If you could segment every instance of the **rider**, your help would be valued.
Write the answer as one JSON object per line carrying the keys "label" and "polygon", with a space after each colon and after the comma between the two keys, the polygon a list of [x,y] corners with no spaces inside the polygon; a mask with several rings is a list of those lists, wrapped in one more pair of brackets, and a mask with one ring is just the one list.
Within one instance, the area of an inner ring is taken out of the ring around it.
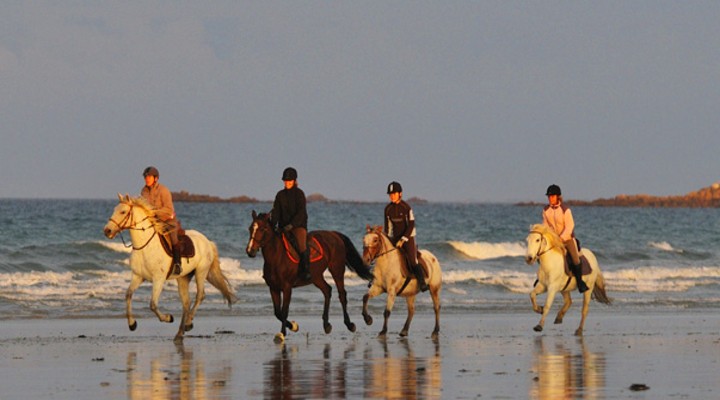
{"label": "rider", "polygon": [[180,248],[178,245],[178,222],[174,210],[171,193],[167,187],[158,182],[159,178],[159,172],[157,168],[153,166],[149,166],[143,172],[143,176],[145,180],[145,185],[141,190],[141,196],[149,202],[155,209],[156,215],[170,227],[169,235],[172,247],[172,265],[174,274],[178,275],[182,273],[181,264]]}
{"label": "rider", "polygon": [[420,290],[424,292],[428,289],[421,266],[417,263],[417,250],[415,240],[416,235],[414,214],[409,204],[402,200],[402,188],[400,183],[393,181],[388,185],[387,192],[391,202],[385,207],[384,214],[384,224],[385,232],[397,248],[403,248],[405,252],[410,267],[417,279]]}
{"label": "rider", "polygon": [[579,292],[582,293],[589,289],[582,279],[582,275],[581,264],[574,232],[574,221],[571,210],[567,206],[562,203],[562,195],[560,187],[554,184],[548,187],[546,193],[549,204],[544,207],[542,214],[544,224],[552,229],[559,235],[563,242],[572,259],[571,270],[576,279]]}
{"label": "rider", "polygon": [[284,189],[279,191],[276,195],[271,213],[271,225],[277,229],[292,234],[295,238],[300,256],[300,261],[298,267],[298,275],[301,280],[310,280],[309,268],[310,264],[309,257],[309,252],[306,245],[307,233],[307,223],[308,217],[306,207],[306,199],[304,193],[297,185],[297,172],[293,167],[289,167],[284,170],[282,177],[284,184]]}

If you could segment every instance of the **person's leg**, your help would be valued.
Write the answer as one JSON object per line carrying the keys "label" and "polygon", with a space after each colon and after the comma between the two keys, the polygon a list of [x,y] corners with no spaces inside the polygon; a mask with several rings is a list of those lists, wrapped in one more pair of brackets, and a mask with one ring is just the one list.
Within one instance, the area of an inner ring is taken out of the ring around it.
{"label": "person's leg", "polygon": [[582,279],[582,267],[580,261],[579,254],[577,249],[577,245],[574,239],[570,239],[572,240],[565,241],[564,244],[569,253],[571,257],[572,261],[571,269],[576,279],[578,289],[581,294],[589,289]]}
{"label": "person's leg", "polygon": [[422,268],[418,263],[417,258],[417,250],[414,238],[410,238],[403,246],[406,253],[409,265],[415,276],[418,282],[418,288],[423,292],[428,290],[427,282],[426,284],[425,280],[424,275]]}
{"label": "person's leg", "polygon": [[295,237],[297,243],[300,260],[299,259],[298,272],[298,277],[303,280],[310,280],[309,266],[310,268],[309,253],[307,246],[307,229],[298,227],[293,229],[292,232]]}

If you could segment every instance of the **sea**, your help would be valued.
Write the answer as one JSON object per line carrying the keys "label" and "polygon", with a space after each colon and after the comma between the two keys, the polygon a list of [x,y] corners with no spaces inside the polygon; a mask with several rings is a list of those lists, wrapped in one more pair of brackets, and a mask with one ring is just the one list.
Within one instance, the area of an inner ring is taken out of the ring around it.
{"label": "sea", "polygon": [[[118,200],[0,199],[0,319],[124,318],[125,292],[132,276],[129,269],[130,239],[127,232],[111,241],[103,236],[103,229]],[[577,238],[597,255],[613,305],[593,304],[591,310],[630,315],[637,312],[668,313],[715,311],[720,307],[720,209],[661,208],[613,208],[573,206]],[[525,241],[530,225],[541,221],[541,207],[504,204],[426,203],[413,205],[416,221],[418,246],[432,251],[441,262],[443,286],[441,295],[442,313],[477,314],[525,313],[533,316],[528,295],[536,278],[537,266],[524,263]],[[176,213],[186,229],[199,230],[218,245],[221,266],[240,300],[229,309],[216,289],[208,285],[207,298],[198,311],[198,319],[205,315],[269,316],[273,313],[269,292],[262,278],[263,257],[250,258],[245,254],[252,211],[268,212],[272,204],[263,202],[247,204],[211,203],[176,203]],[[309,230],[337,230],[350,237],[361,252],[366,225],[381,225],[385,203],[315,202],[308,204]],[[320,316],[323,304],[322,293],[312,285],[294,289],[290,314]],[[360,320],[362,299],[368,284],[349,271],[346,275],[350,315]],[[154,318],[149,309],[150,284],[145,282],[135,294],[133,305],[137,318]],[[159,303],[163,310],[177,313],[181,310],[175,281],[168,281]],[[417,298],[417,313],[433,314],[430,296],[424,293]],[[331,320],[341,321],[341,309],[334,288],[331,303]],[[371,311],[380,316],[385,304],[385,295],[371,300]],[[404,301],[398,300],[394,309],[404,315]],[[573,297],[579,305],[580,296],[574,292]],[[325,279],[335,288],[328,274]]]}

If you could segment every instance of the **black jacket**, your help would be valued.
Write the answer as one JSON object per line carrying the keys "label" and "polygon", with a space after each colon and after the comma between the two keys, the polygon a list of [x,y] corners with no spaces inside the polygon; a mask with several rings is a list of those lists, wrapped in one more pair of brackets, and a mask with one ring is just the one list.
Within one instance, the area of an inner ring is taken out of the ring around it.
{"label": "black jacket", "polygon": [[307,229],[307,220],[306,199],[303,191],[296,186],[292,188],[280,190],[276,195],[271,213],[271,221],[272,225],[282,229],[289,224],[295,227],[301,227]]}

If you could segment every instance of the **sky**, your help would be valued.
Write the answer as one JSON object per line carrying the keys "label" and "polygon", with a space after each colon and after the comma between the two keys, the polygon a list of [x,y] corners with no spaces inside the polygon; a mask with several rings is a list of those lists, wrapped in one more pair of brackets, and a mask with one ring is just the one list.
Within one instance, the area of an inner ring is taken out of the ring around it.
{"label": "sky", "polygon": [[675,195],[697,190],[720,180],[720,1],[462,1],[440,2],[412,1],[224,1],[202,2],[168,1],[65,1],[1,2],[0,7],[0,198],[114,198],[117,193],[140,194],[143,168],[152,164],[160,170],[160,181],[172,190],[226,197],[245,195],[268,201],[282,188],[281,173],[289,165],[299,170],[298,184],[307,194],[318,193],[335,200],[387,201],[386,184],[397,180],[403,185],[405,198],[418,197],[432,201],[483,202],[545,201],[545,188],[554,183],[562,187],[565,199],[592,199],[623,194]]}

